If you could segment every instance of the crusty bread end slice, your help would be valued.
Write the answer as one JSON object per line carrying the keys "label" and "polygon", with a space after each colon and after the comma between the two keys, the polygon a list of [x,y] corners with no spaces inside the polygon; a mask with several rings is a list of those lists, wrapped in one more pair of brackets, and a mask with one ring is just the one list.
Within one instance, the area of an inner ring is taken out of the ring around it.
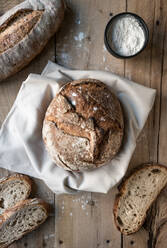
{"label": "crusty bread end slice", "polygon": [[13,174],[13,175],[0,179],[0,214],[2,214],[5,210],[14,206],[19,202],[28,198],[29,196],[30,195],[32,182],[31,182],[30,178],[24,175],[18,174]]}
{"label": "crusty bread end slice", "polygon": [[9,246],[12,243],[17,240],[21,238],[26,234],[37,228],[37,227],[45,221],[48,216],[48,204],[41,200],[36,198],[34,199],[28,199],[18,203],[17,205],[5,211],[0,217],[0,248],[4,248]]}
{"label": "crusty bread end slice", "polygon": [[149,208],[158,195],[167,183],[167,169],[165,166],[156,164],[145,164],[141,166],[124,181],[119,189],[119,193],[116,197],[114,205],[114,216],[115,222],[117,227],[122,233],[127,235],[135,232],[139,230],[143,223],[146,217],[147,212]]}

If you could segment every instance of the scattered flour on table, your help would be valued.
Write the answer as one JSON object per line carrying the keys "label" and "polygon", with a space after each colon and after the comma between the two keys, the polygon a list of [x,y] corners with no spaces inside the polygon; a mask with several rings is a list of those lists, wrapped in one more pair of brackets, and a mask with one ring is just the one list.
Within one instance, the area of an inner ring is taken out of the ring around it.
{"label": "scattered flour on table", "polygon": [[103,46],[103,51],[106,52],[107,50],[104,44]]}
{"label": "scattered flour on table", "polygon": [[45,235],[44,238],[46,240],[52,238],[56,237],[55,236],[55,234],[47,234],[49,235]]}
{"label": "scattered flour on table", "polygon": [[68,60],[69,58],[69,54],[64,52],[61,53],[61,58],[65,60]]}
{"label": "scattered flour on table", "polygon": [[85,38],[85,34],[83,32],[79,32],[77,36],[74,36],[74,39],[77,41],[81,41]]}
{"label": "scattered flour on table", "polygon": [[103,57],[103,62],[107,61],[106,60],[106,57],[104,55]]}
{"label": "scattered flour on table", "polygon": [[62,211],[61,210],[63,216],[65,208],[64,201],[62,201],[62,204],[61,209]]}
{"label": "scattered flour on table", "polygon": [[107,66],[105,66],[105,70],[108,71],[110,71],[110,68]]}
{"label": "scattered flour on table", "polygon": [[80,23],[81,25],[81,21],[78,19],[76,19],[75,23],[79,25]]}
{"label": "scattered flour on table", "polygon": [[80,203],[82,209],[85,210],[88,204],[89,200],[88,198],[83,195],[79,198],[73,199],[73,202],[76,203]]}
{"label": "scattered flour on table", "polygon": [[[87,196],[82,195],[80,198],[76,198],[72,200],[74,204],[75,203],[79,203],[81,208],[85,213],[88,217],[89,214],[88,210],[91,208],[89,207],[93,204],[90,204],[92,201],[89,195]],[[97,200],[93,200],[93,202],[96,206],[97,204]]]}

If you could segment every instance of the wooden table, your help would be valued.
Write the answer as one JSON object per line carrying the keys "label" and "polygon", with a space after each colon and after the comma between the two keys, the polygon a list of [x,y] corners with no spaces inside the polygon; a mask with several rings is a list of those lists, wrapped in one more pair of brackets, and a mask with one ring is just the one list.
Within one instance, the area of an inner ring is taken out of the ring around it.
{"label": "wooden table", "polygon": [[[55,61],[70,68],[85,69],[100,69],[110,71],[126,77],[135,81],[143,85],[157,89],[157,95],[155,105],[143,130],[137,142],[136,150],[129,166],[129,172],[132,168],[143,162],[152,161],[161,163],[167,165],[167,154],[166,150],[167,144],[167,61],[167,0],[160,0],[67,0],[68,7],[64,21],[60,31],[53,37],[44,50],[31,64],[14,76],[0,84],[0,125],[1,125],[13,103],[23,80],[25,80],[30,72],[37,73],[41,72],[48,60]],[[40,248],[44,247],[55,248],[124,248],[167,247],[167,243],[163,242],[164,238],[161,234],[161,230],[167,218],[167,190],[165,189],[158,198],[149,212],[145,225],[135,234],[128,236],[123,236],[116,229],[113,220],[112,212],[114,196],[117,191],[116,187],[111,190],[107,195],[94,193],[81,193],[77,195],[54,195],[41,180],[34,179],[35,184],[33,196],[38,196],[44,199],[52,205],[52,211],[47,222],[37,230],[27,235],[21,240],[14,243],[11,247],[14,248]],[[124,11],[129,11],[139,14],[147,22],[150,32],[150,41],[148,46],[143,53],[132,59],[126,60],[117,59],[110,55],[106,50],[103,43],[104,28],[111,16]],[[22,1],[20,0],[0,0],[0,14],[2,14],[7,10]],[[11,172],[1,169],[0,172],[1,176],[7,175]],[[157,242],[157,237],[162,238]]]}

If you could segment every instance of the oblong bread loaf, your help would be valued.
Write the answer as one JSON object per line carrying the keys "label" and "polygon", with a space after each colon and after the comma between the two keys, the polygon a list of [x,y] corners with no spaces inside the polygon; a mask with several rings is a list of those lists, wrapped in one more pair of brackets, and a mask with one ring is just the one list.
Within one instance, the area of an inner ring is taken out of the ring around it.
{"label": "oblong bread loaf", "polygon": [[12,75],[20,70],[30,62],[35,56],[39,54],[44,47],[48,41],[58,29],[63,19],[64,15],[64,4],[63,0],[27,0],[22,3],[16,6],[10,10],[0,17],[0,81],[1,81]]}

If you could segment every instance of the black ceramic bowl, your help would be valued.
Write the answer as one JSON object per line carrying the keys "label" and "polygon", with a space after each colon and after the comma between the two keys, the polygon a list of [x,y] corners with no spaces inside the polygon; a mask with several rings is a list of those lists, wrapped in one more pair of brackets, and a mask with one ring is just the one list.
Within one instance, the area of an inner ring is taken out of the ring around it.
{"label": "black ceramic bowl", "polygon": [[[139,16],[133,13],[129,12],[122,12],[112,17],[108,23],[105,29],[104,40],[105,45],[110,54],[118,58],[124,59],[129,58],[131,58],[142,52],[147,45],[148,44],[149,36],[149,31],[147,26],[143,19]],[[111,27],[114,21],[123,17],[125,16],[131,16],[135,18],[138,22],[139,24],[142,28],[145,36],[145,40],[143,45],[141,49],[136,53],[132,55],[126,56],[120,54],[112,48],[109,42],[108,36],[111,29]]]}

